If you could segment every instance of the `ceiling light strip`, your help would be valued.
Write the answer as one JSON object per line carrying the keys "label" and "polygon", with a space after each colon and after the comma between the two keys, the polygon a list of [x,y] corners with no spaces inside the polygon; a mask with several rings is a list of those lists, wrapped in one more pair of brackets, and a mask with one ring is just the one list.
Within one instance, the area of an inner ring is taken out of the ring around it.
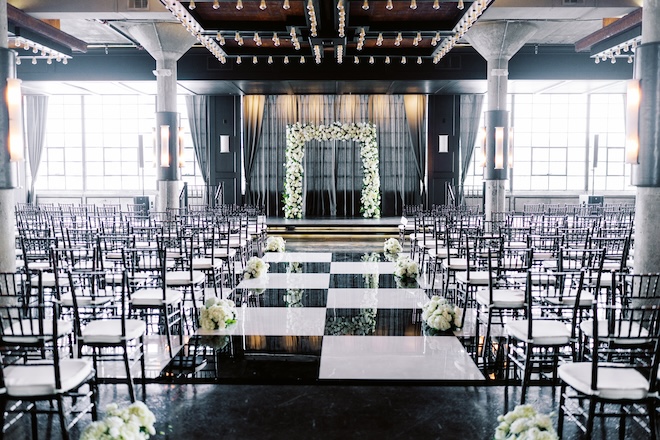
{"label": "ceiling light strip", "polygon": [[[494,0],[478,0],[473,2],[469,8],[464,13],[460,20],[452,30],[452,35],[444,39],[438,48],[437,48],[433,58],[433,63],[437,64],[444,56],[448,54],[451,50],[463,36],[467,32],[483,13],[486,9]],[[435,41],[439,43],[439,39]]]}
{"label": "ceiling light strip", "polygon": [[[22,48],[27,51],[31,50],[33,54],[39,54],[39,58],[46,58],[51,65],[53,60],[67,64],[69,59],[73,59],[71,56],[58,51],[23,37],[17,37],[12,40],[10,38],[9,44],[10,48],[12,45],[16,48]],[[35,55],[32,60],[36,59]],[[20,53],[16,55],[20,56]]]}
{"label": "ceiling light strip", "polygon": [[161,0],[164,1],[165,6],[180,23],[185,27],[188,32],[196,38],[199,43],[203,46],[216,58],[223,64],[225,64],[227,59],[227,55],[217,42],[211,37],[204,35],[204,30],[201,26],[192,16],[180,2],[175,0]]}

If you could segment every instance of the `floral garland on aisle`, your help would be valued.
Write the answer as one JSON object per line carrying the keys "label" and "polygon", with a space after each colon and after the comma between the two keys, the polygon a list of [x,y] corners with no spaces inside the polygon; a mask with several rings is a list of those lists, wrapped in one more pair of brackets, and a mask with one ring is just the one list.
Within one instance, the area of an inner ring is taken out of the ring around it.
{"label": "floral garland on aisle", "polygon": [[380,207],[381,197],[380,190],[379,157],[375,123],[343,123],[336,122],[329,125],[314,125],[297,123],[286,127],[286,140],[285,161],[286,173],[284,189],[284,210],[285,218],[302,218],[303,186],[303,171],[304,144],[312,140],[326,141],[331,139],[356,141],[361,143],[360,155],[362,159],[364,173],[361,197],[361,211],[364,218],[380,218]]}

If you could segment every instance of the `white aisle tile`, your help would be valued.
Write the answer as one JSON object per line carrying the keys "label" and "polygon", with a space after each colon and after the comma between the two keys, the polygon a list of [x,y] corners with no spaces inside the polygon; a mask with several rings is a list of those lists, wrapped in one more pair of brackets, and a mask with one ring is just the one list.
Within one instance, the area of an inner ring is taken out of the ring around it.
{"label": "white aisle tile", "polygon": [[332,262],[330,268],[330,274],[393,274],[395,269],[395,263],[391,262]]}
{"label": "white aisle tile", "polygon": [[266,252],[263,258],[264,261],[269,263],[290,262],[297,262],[301,263],[310,262],[332,262],[332,253],[328,252]]}
{"label": "white aisle tile", "polygon": [[484,381],[484,377],[457,338],[450,336],[324,336],[320,365],[319,379],[406,380],[435,380]]}
{"label": "white aisle tile", "polygon": [[327,308],[367,308],[390,309],[413,309],[420,308],[420,304],[427,302],[428,298],[423,289],[412,288],[408,289],[381,288],[377,289],[348,288],[332,288],[328,290]]}
{"label": "white aisle tile", "polygon": [[258,278],[245,279],[241,281],[237,287],[239,289],[267,289],[265,288],[276,289],[303,288],[308,289],[328,289],[330,281],[330,274],[312,273],[269,273]]}
{"label": "white aisle tile", "polygon": [[252,307],[238,307],[237,312],[237,323],[223,330],[207,331],[198,328],[197,335],[240,335],[251,336],[255,335],[270,336],[320,336],[324,335],[326,308],[308,308]]}

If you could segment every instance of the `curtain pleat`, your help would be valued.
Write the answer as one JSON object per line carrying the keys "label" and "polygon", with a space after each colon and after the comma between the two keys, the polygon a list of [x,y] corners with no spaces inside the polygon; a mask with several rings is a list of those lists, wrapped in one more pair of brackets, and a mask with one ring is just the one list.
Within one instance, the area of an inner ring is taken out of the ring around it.
{"label": "curtain pleat", "polygon": [[265,95],[248,95],[243,98],[244,142],[245,166],[246,191],[247,203],[253,203],[252,197],[251,184],[251,176],[256,160],[260,144],[260,140],[262,128],[265,103]]}
{"label": "curtain pleat", "polygon": [[186,105],[195,155],[201,173],[206,186],[209,182],[210,172],[210,154],[208,134],[208,96],[202,95],[186,95]]}
{"label": "curtain pleat", "polygon": [[34,188],[44,147],[45,134],[48,103],[48,96],[42,95],[26,95],[26,136],[28,156],[30,165],[31,180],[30,189],[28,196],[28,201],[31,202],[35,199]]}
{"label": "curtain pleat", "polygon": [[404,101],[405,109],[415,161],[417,168],[417,172],[421,190],[420,195],[420,199],[415,201],[416,204],[424,202],[426,198],[425,176],[426,164],[426,132],[425,128],[426,120],[426,97],[423,95],[404,95]]}
{"label": "curtain pleat", "polygon": [[463,194],[463,187],[474,152],[476,139],[478,135],[480,119],[484,100],[484,95],[473,94],[475,95],[460,95],[460,140],[461,180],[461,184],[459,189],[458,200],[462,202]]}

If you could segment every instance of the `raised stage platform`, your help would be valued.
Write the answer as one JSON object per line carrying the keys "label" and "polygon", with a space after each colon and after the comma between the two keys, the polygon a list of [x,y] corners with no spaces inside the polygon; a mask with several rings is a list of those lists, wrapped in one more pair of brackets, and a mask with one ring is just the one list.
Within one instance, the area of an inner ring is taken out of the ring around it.
{"label": "raised stage platform", "polygon": [[271,217],[267,218],[268,234],[284,235],[318,235],[351,236],[358,235],[367,236],[371,235],[378,236],[387,236],[398,235],[398,226],[400,223],[400,217],[388,217],[377,219],[351,218],[336,218],[331,217],[319,218],[289,219]]}

